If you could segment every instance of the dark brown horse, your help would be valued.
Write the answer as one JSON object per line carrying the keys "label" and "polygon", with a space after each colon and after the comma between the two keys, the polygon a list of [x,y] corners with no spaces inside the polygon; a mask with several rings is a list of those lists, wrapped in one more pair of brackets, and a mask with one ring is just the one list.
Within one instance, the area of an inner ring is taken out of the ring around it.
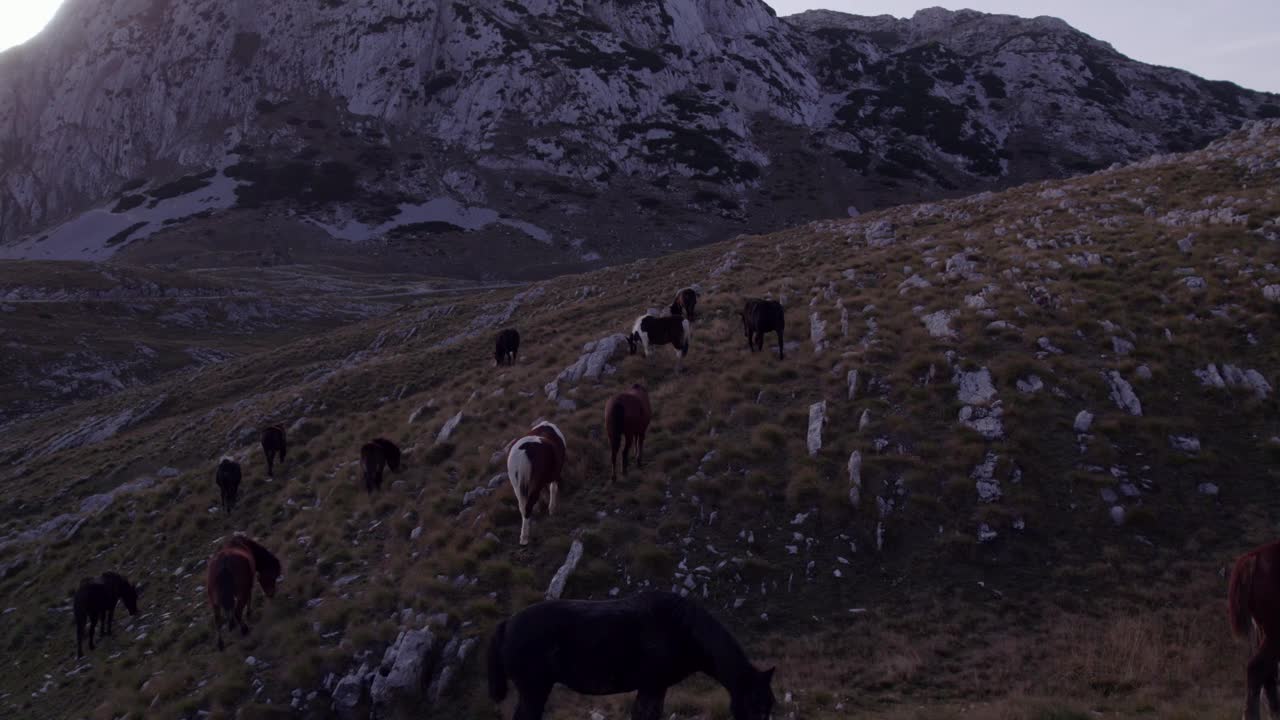
{"label": "dark brown horse", "polygon": [[696,320],[695,311],[698,298],[698,294],[693,288],[684,288],[677,293],[670,309],[672,316],[680,316],[692,321]]}
{"label": "dark brown horse", "polygon": [[229,514],[238,500],[238,490],[242,478],[240,465],[229,457],[222,457],[216,472],[216,483],[220,490],[220,498],[224,511]]}
{"label": "dark brown horse", "polygon": [[253,581],[255,574],[265,595],[269,598],[274,596],[277,582],[282,572],[282,565],[275,556],[253,540],[244,536],[237,535],[225,543],[209,560],[206,584],[209,603],[213,610],[218,649],[223,651],[222,625],[225,614],[228,629],[232,629],[238,624],[243,635],[248,635],[249,628],[245,621],[250,619]]}
{"label": "dark brown horse", "polygon": [[1248,637],[1251,626],[1257,631],[1257,647],[1246,667],[1247,692],[1244,716],[1245,720],[1259,720],[1260,691],[1265,691],[1273,717],[1280,717],[1280,695],[1277,691],[1278,667],[1280,660],[1280,542],[1273,542],[1250,551],[1236,560],[1229,580],[1228,601],[1230,623],[1233,631],[1239,637]]}
{"label": "dark brown horse", "polygon": [[661,720],[668,688],[699,672],[708,675],[729,691],[728,717],[738,720],[768,720],[776,703],[771,687],[774,671],[756,669],[730,631],[696,602],[672,593],[650,591],[624,599],[600,601],[556,600],[535,603],[498,624],[490,640],[487,661],[489,695],[494,702],[503,702],[511,684],[519,691],[513,720],[541,720],[552,688],[558,684],[584,695],[604,695],[636,692],[631,715],[632,720]]}
{"label": "dark brown horse", "polygon": [[611,481],[617,481],[617,460],[619,448],[625,437],[625,445],[622,449],[622,463],[624,476],[627,471],[627,457],[634,439],[636,443],[636,464],[641,467],[645,437],[652,415],[650,400],[646,390],[642,385],[635,384],[630,389],[613,397],[607,402],[605,412],[606,431],[611,447],[612,474]]}
{"label": "dark brown horse", "polygon": [[517,330],[509,328],[503,330],[497,335],[495,343],[495,366],[514,365],[516,361],[520,343],[520,336]]}
{"label": "dark brown horse", "polygon": [[287,448],[285,431],[281,425],[274,425],[263,429],[261,437],[261,442],[268,466],[268,476],[273,478],[274,457],[278,454],[279,459],[283,462],[285,458]]}
{"label": "dark brown horse", "polygon": [[740,314],[743,321],[744,332],[748,340],[749,347],[753,352],[763,350],[765,332],[776,332],[780,358],[785,358],[783,335],[785,326],[785,314],[783,306],[777,301],[761,299],[751,299],[746,302],[744,309]]}
{"label": "dark brown horse", "polygon": [[543,421],[534,425],[529,434],[513,443],[508,453],[508,468],[509,478],[516,496],[522,520],[519,544],[527,545],[529,541],[529,519],[545,487],[549,492],[548,514],[554,513],[557,505],[559,486],[566,457],[567,445],[563,434],[553,423]]}
{"label": "dark brown horse", "polygon": [[77,645],[77,658],[83,657],[82,642],[86,621],[88,625],[89,650],[95,649],[94,639],[95,631],[101,624],[101,636],[110,635],[113,624],[114,609],[118,601],[122,601],[130,614],[136,616],[138,611],[137,600],[142,586],[134,587],[122,576],[113,572],[107,572],[98,578],[86,578],[82,580],[80,586],[72,593]]}
{"label": "dark brown horse", "polygon": [[381,489],[384,468],[390,468],[392,472],[399,472],[401,465],[401,451],[394,443],[382,437],[372,440],[361,447],[361,462],[365,487],[368,494]]}

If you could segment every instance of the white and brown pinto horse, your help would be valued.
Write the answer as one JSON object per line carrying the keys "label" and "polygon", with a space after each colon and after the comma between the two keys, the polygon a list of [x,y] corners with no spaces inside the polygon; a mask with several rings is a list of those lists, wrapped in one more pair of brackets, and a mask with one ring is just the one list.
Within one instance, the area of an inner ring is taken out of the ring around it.
{"label": "white and brown pinto horse", "polygon": [[566,458],[567,444],[563,433],[550,421],[542,421],[535,424],[529,434],[515,441],[509,450],[507,462],[509,478],[515,493],[522,519],[519,543],[523,546],[529,543],[529,519],[545,488],[549,494],[547,506],[548,514],[553,514],[556,508],[560,481]]}
{"label": "white and brown pinto horse", "polygon": [[679,358],[686,356],[688,352],[692,333],[689,319],[679,316],[660,317],[647,314],[638,318],[634,323],[631,334],[626,337],[633,356],[642,347],[645,356],[649,358],[651,346],[671,345]]}
{"label": "white and brown pinto horse", "polygon": [[619,449],[622,445],[622,462],[624,476],[627,471],[627,457],[634,441],[636,445],[636,464],[641,467],[645,437],[652,417],[652,412],[649,397],[644,386],[636,384],[627,390],[613,397],[607,402],[605,412],[606,433],[609,440],[611,451],[612,472],[611,481],[617,481],[617,463]]}

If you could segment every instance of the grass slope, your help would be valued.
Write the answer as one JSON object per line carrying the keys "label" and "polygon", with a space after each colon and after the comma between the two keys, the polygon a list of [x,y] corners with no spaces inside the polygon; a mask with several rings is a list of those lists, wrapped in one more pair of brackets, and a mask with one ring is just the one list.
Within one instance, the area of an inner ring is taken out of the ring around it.
{"label": "grass slope", "polygon": [[[909,718],[1234,717],[1245,651],[1228,637],[1222,572],[1234,554],[1274,535],[1280,426],[1273,394],[1204,386],[1194,371],[1228,364],[1280,382],[1276,307],[1262,289],[1280,282],[1280,124],[1239,133],[1204,150],[1070,180],[802,227],[522,288],[420,298],[387,315],[10,423],[5,432],[0,557],[5,660],[0,705],[20,717],[282,717],[295,696],[309,718],[329,715],[324,676],[348,671],[362,651],[377,659],[402,626],[403,611],[449,614],[449,634],[482,638],[497,619],[539,598],[575,536],[587,549],[565,595],[594,599],[647,587],[685,587],[734,629],[758,664],[778,664],[779,716]],[[250,532],[282,556],[287,576],[247,637],[216,653],[203,588],[205,558],[235,530]],[[588,342],[629,327],[635,316],[693,282],[703,290],[691,353],[679,371],[667,349],[650,359],[617,356],[601,381],[563,387],[556,402],[543,390]],[[531,547],[517,547],[519,522],[500,451],[538,417],[552,418],[568,435],[570,457],[561,515],[536,517]],[[77,664],[67,594],[80,578],[113,567],[145,582],[144,612]],[[601,417],[606,397],[635,381],[649,386],[655,410],[646,466],[611,486]],[[82,499],[169,466],[182,472],[117,500],[65,538],[11,543],[14,532],[76,509]],[[735,312],[746,296],[782,298],[789,320],[787,359],[747,352]],[[355,476],[359,444],[380,434],[407,447],[406,468],[380,497],[365,498]],[[482,653],[474,652],[432,717],[498,717],[484,693]],[[670,693],[666,710],[681,718],[728,718],[727,695],[698,679]],[[228,451],[246,459],[242,502],[230,519],[216,509],[213,462]],[[265,480],[255,429],[270,421],[290,425],[291,459],[274,481]],[[550,717],[626,716],[626,699],[580,698],[558,690]],[[492,333],[510,323],[522,330],[521,362],[510,370],[491,367]],[[960,387],[986,368],[996,394],[965,412]],[[811,457],[805,443],[810,406],[827,401],[822,449]],[[1133,416],[1113,399],[1112,372],[1131,385],[1143,412]],[[989,440],[959,419],[998,415],[1003,437]],[[861,453],[860,503],[850,503],[849,456]],[[435,443],[439,428],[459,411],[463,418],[445,444]],[[494,492],[464,503],[464,495],[500,476]],[[1176,449],[1170,436],[1195,436],[1199,452]],[[1080,410],[1096,415],[1086,433],[1073,429]],[[407,705],[392,716],[423,715]]]}

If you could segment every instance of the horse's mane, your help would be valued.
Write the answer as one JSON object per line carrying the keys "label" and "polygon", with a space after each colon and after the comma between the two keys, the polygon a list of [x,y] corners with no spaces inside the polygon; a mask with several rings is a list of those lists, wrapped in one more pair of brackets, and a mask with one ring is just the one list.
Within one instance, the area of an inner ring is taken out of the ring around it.
{"label": "horse's mane", "polygon": [[753,668],[740,644],[724,625],[697,603],[678,596],[670,596],[681,622],[711,663],[709,673],[728,688],[735,688],[740,678]]}
{"label": "horse's mane", "polygon": [[237,463],[233,457],[223,455],[219,463],[226,462]]}
{"label": "horse's mane", "polygon": [[238,544],[247,549],[252,553],[258,572],[277,577],[281,574],[282,566],[279,560],[274,555],[252,539],[242,535],[237,535],[227,544]]}

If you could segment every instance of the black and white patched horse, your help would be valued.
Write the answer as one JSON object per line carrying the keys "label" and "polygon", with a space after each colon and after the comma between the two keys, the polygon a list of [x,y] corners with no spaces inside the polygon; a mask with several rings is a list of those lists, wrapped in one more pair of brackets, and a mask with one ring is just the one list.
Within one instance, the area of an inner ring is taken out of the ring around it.
{"label": "black and white patched horse", "polygon": [[746,302],[744,310],[740,313],[743,321],[744,332],[748,341],[749,347],[753,352],[763,350],[765,332],[776,332],[780,358],[785,358],[784,339],[785,316],[783,306],[777,301],[761,299],[751,299]]}
{"label": "black and white patched horse", "polygon": [[730,713],[734,720],[768,720],[775,702],[771,686],[774,670],[757,670],[728,630],[697,603],[668,592],[645,592],[625,599],[602,601],[554,600],[537,603],[499,623],[489,643],[487,666],[491,700],[502,703],[512,683],[519,694],[512,720],[541,720],[552,687],[558,683],[584,695],[607,695],[637,691],[632,711],[632,720],[660,720],[667,690],[698,671],[710,676],[726,688],[730,696]]}
{"label": "black and white patched horse", "polygon": [[691,321],[696,320],[695,311],[698,298],[698,294],[693,288],[684,288],[677,293],[670,309],[672,316],[679,316],[687,318]]}
{"label": "black and white patched horse", "polygon": [[503,330],[497,335],[495,343],[495,366],[514,365],[516,361],[520,343],[520,336],[517,330],[509,328]]}
{"label": "black and white patched horse", "polygon": [[688,354],[691,337],[691,327],[688,319],[680,316],[660,317],[647,314],[638,318],[633,325],[631,334],[627,338],[631,355],[635,354],[642,348],[645,356],[650,357],[650,347],[670,344],[681,359]]}
{"label": "black and white patched horse", "polygon": [[238,500],[238,492],[242,476],[240,464],[229,457],[222,457],[216,471],[216,483],[220,490],[220,500],[225,512],[229,514]]}

